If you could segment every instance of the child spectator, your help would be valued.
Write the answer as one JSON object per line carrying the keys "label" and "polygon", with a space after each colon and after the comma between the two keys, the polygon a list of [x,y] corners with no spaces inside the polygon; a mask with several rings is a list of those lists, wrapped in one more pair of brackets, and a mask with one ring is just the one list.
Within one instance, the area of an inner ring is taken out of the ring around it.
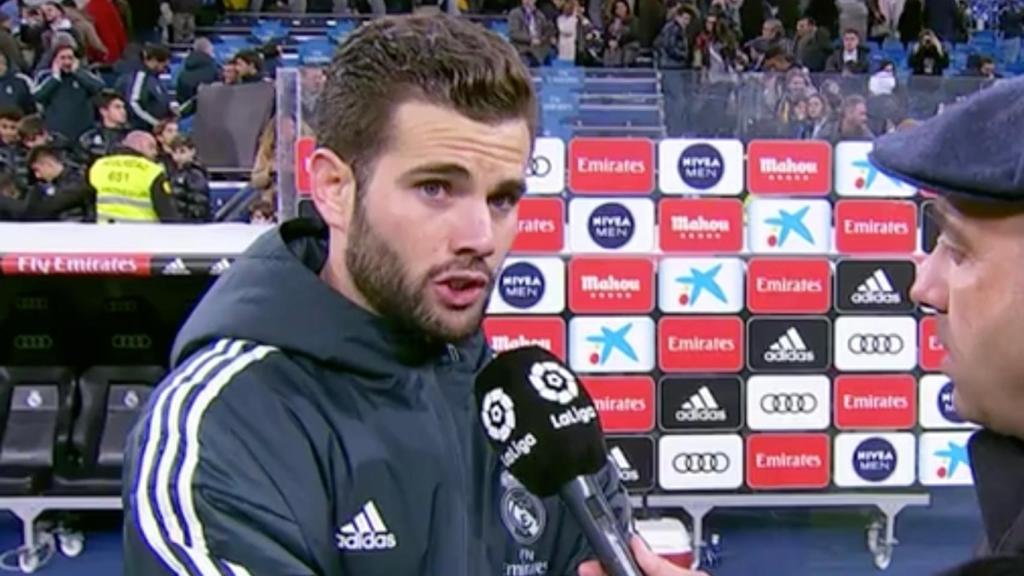
{"label": "child spectator", "polygon": [[64,163],[62,151],[51,146],[44,145],[33,149],[29,154],[28,163],[37,181],[37,185],[28,190],[25,219],[30,220],[55,220],[75,222],[84,222],[95,221],[95,197],[79,169]]}
{"label": "child spectator", "polygon": [[127,112],[126,105],[123,99],[117,92],[108,89],[100,92],[96,99],[96,105],[100,118],[100,125],[83,134],[79,140],[79,144],[85,156],[90,162],[98,157],[111,153],[115,147],[119,145],[128,132],[127,123]]}
{"label": "child spectator", "polygon": [[257,200],[250,205],[250,216],[249,220],[251,224],[264,225],[276,223],[276,214],[272,204],[268,201],[264,200]]}
{"label": "child spectator", "polygon": [[172,166],[169,172],[173,193],[177,202],[179,212],[185,221],[192,222],[210,222],[210,198],[208,174],[204,168],[195,161],[196,150],[194,145],[188,137],[183,135],[177,135],[172,140],[169,147],[172,161]]}

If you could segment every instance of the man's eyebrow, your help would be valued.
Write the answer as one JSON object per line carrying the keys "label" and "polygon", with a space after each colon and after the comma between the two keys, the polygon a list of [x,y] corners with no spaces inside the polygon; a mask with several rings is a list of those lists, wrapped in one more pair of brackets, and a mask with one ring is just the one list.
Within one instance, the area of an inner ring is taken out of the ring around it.
{"label": "man's eyebrow", "polygon": [[955,208],[947,204],[937,202],[932,204],[931,217],[941,233],[946,235],[955,242],[960,243],[966,240],[966,235],[962,229],[962,226],[954,213]]}
{"label": "man's eyebrow", "polygon": [[527,186],[525,180],[521,179],[509,179],[501,182],[489,192],[489,196],[511,195],[518,199],[524,196],[527,192]]}
{"label": "man's eyebrow", "polygon": [[440,176],[445,176],[455,178],[470,178],[471,175],[468,169],[459,164],[447,162],[437,162],[435,163],[430,163],[418,166],[406,172],[407,177],[423,176],[427,175]]}

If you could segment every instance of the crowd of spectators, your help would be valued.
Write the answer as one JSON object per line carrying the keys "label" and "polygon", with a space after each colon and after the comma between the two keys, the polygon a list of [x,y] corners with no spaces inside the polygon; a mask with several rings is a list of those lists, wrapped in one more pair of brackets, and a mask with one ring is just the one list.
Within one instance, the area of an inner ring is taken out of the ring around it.
{"label": "crowd of spectators", "polygon": [[[9,0],[0,4],[0,220],[105,222],[102,178],[109,176],[108,171],[97,169],[98,160],[114,156],[135,157],[146,160],[121,166],[159,167],[158,176],[143,183],[152,187],[155,216],[159,221],[210,222],[209,174],[196,158],[196,146],[180,127],[196,112],[197,94],[202,85],[229,85],[264,81],[264,71],[271,63],[259,49],[242,50],[222,64],[217,62],[210,39],[195,37],[196,16],[202,3],[198,0],[182,0],[159,3],[155,0],[69,0],[57,1]],[[165,40],[193,45],[169,92],[166,79],[172,55]],[[252,213],[258,219],[274,218],[264,210],[273,198],[258,198]],[[271,56],[279,56],[279,50],[271,50]]]}

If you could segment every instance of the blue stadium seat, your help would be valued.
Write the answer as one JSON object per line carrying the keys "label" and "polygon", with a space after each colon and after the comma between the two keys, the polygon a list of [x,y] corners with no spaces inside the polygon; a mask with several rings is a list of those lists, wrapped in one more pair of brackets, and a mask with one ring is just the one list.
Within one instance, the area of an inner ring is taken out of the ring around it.
{"label": "blue stadium seat", "polygon": [[329,41],[325,39],[321,39],[300,43],[298,51],[298,62],[300,66],[324,66],[330,63],[335,51],[335,46]]}
{"label": "blue stadium seat", "polygon": [[662,125],[662,116],[658,107],[646,105],[581,105],[579,110],[578,120],[581,125],[590,126],[625,126],[658,127]]}
{"label": "blue stadium seat", "polygon": [[252,27],[250,32],[253,37],[262,44],[283,40],[289,36],[289,30],[287,24],[283,21],[279,19],[273,19],[269,20],[262,20]]}
{"label": "blue stadium seat", "polygon": [[339,44],[349,34],[356,29],[357,24],[354,20],[348,19],[339,19],[328,27],[326,31],[326,37],[332,42]]}
{"label": "blue stadium seat", "polygon": [[210,190],[211,210],[215,212],[226,204],[229,200],[248,186],[248,182],[242,181],[215,181],[210,183]]}
{"label": "blue stadium seat", "polygon": [[255,47],[250,41],[248,37],[240,36],[229,36],[225,35],[220,37],[218,41],[214,43],[214,54],[217,61],[222,64],[234,57],[238,52],[246,49],[250,49]]}

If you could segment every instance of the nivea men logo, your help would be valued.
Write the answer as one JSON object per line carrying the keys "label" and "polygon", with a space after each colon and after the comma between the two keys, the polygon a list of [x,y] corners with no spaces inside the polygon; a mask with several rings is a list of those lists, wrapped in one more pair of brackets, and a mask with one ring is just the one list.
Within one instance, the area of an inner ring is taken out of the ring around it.
{"label": "nivea men logo", "polygon": [[715,147],[705,143],[696,143],[683,150],[678,162],[678,171],[683,182],[694,189],[703,190],[712,188],[721,181],[724,170],[724,160],[720,152]]}
{"label": "nivea men logo", "polygon": [[604,249],[617,249],[627,244],[633,236],[635,229],[635,220],[629,210],[620,203],[610,202],[597,207],[591,214],[588,223],[588,230],[593,241]]}
{"label": "nivea men logo", "polygon": [[502,299],[511,306],[522,309],[530,308],[538,303],[543,297],[545,290],[545,279],[540,270],[530,262],[518,262],[509,266],[502,271],[499,281],[499,288]]}
{"label": "nivea men logo", "polygon": [[895,447],[887,440],[880,437],[871,437],[861,442],[854,451],[853,458],[853,467],[858,476],[870,482],[882,482],[889,478],[896,470],[898,457]]}
{"label": "nivea men logo", "polygon": [[838,263],[836,288],[838,292],[836,299],[836,308],[842,312],[908,312],[913,310],[914,304],[909,295],[909,291],[915,279],[915,265],[912,261],[898,260],[870,261],[866,260],[845,260]]}
{"label": "nivea men logo", "polygon": [[937,396],[937,404],[938,410],[941,416],[950,422],[957,424],[966,422],[956,411],[954,403],[954,385],[951,380],[942,386]]}
{"label": "nivea men logo", "polygon": [[748,327],[748,363],[752,371],[817,371],[827,369],[831,364],[830,352],[831,328],[826,318],[775,318],[757,317],[750,319]]}

